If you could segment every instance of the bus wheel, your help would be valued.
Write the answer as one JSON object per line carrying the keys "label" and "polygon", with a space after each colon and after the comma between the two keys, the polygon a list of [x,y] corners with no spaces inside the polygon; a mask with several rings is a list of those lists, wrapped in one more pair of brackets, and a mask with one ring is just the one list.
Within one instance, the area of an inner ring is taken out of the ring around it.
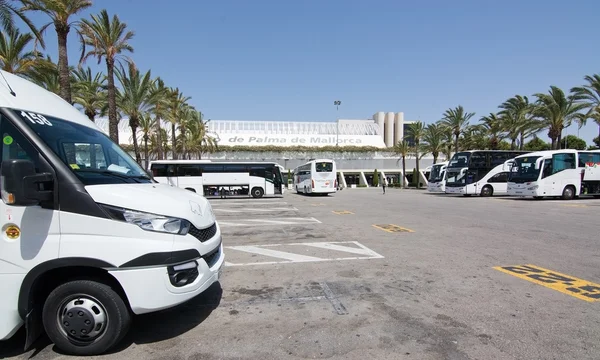
{"label": "bus wheel", "polygon": [[562,199],[565,200],[572,200],[575,196],[575,188],[571,185],[569,185],[565,187],[562,194]]}
{"label": "bus wheel", "polygon": [[44,327],[49,338],[57,347],[70,354],[81,356],[99,355],[112,348],[126,335],[132,320],[128,309],[121,297],[110,287],[98,282],[86,280],[77,280],[60,285],[50,293],[44,304],[42,316]]}
{"label": "bus wheel", "polygon": [[493,188],[491,186],[487,185],[483,187],[481,191],[481,196],[492,196],[493,194]]}
{"label": "bus wheel", "polygon": [[262,197],[264,193],[263,189],[259,187],[256,187],[252,189],[252,195],[254,198],[258,198]]}

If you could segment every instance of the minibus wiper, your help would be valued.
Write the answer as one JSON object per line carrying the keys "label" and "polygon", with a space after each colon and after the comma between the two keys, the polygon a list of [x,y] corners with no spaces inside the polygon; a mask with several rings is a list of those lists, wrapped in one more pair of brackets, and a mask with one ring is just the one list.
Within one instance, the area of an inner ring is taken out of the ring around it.
{"label": "minibus wiper", "polygon": [[80,170],[81,172],[85,172],[103,174],[110,175],[119,178],[129,180],[146,179],[150,180],[150,179],[143,175],[138,175],[130,176],[116,172],[108,170],[89,170],[85,169],[87,170]]}

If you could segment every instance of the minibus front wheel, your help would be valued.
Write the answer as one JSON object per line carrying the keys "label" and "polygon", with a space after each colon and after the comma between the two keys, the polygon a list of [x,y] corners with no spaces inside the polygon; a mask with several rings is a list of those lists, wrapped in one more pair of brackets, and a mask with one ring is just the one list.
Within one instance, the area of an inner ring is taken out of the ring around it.
{"label": "minibus front wheel", "polygon": [[44,305],[42,316],[44,327],[49,338],[59,348],[68,354],[83,356],[98,355],[107,351],[117,344],[126,334],[131,324],[131,316],[123,299],[109,286],[99,282],[87,280],[78,280],[64,283],[53,290],[49,295]]}

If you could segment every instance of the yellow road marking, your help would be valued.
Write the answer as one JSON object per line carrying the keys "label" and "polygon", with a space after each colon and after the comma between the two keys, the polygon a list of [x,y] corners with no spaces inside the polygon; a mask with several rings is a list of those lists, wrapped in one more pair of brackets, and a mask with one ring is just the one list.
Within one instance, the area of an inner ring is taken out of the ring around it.
{"label": "yellow road marking", "polygon": [[590,302],[600,301],[600,284],[594,283],[533,265],[500,266],[494,267],[495,269],[514,276],[549,288],[575,297],[582,300]]}
{"label": "yellow road marking", "polygon": [[403,232],[414,232],[413,230],[406,228],[393,224],[374,224],[372,226],[381,230],[392,233]]}
{"label": "yellow road marking", "polygon": [[343,211],[331,211],[334,213],[340,215],[353,214],[355,213],[345,210],[341,210]]}
{"label": "yellow road marking", "polygon": [[325,204],[323,203],[314,203],[310,205],[314,206],[325,206]]}
{"label": "yellow road marking", "polygon": [[562,206],[571,207],[578,207],[582,208],[583,207],[587,207],[587,205],[581,204],[562,204]]}

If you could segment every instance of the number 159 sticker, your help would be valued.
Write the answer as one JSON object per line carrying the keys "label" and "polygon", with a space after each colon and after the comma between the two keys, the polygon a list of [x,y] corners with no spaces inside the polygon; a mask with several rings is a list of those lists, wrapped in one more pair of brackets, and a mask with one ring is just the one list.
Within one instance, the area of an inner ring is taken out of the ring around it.
{"label": "number 159 sticker", "polygon": [[38,125],[43,125],[52,126],[52,123],[45,117],[43,115],[30,112],[21,111],[21,116],[28,120],[32,123]]}

